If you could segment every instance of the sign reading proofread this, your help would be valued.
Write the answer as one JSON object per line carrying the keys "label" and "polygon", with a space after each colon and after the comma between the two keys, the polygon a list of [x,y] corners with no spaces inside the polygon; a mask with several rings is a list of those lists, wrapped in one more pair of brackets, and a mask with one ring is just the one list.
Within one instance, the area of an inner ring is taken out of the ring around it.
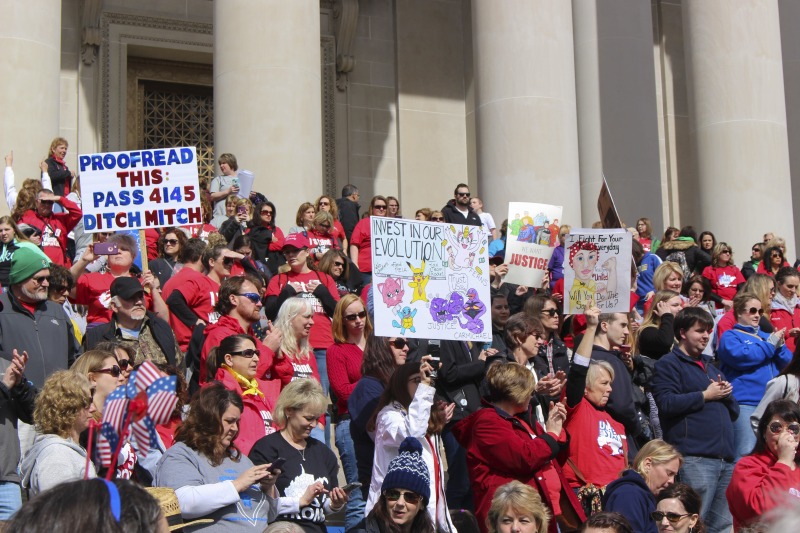
{"label": "sign reading proofread this", "polygon": [[146,229],[202,223],[196,150],[194,146],[172,148],[78,155],[84,228],[87,233]]}
{"label": "sign reading proofread this", "polygon": [[443,223],[437,223],[378,217],[371,217],[371,239],[373,270],[373,295],[376,335],[449,340],[466,340],[490,342],[492,338],[489,279],[488,246],[488,233],[482,227]]}

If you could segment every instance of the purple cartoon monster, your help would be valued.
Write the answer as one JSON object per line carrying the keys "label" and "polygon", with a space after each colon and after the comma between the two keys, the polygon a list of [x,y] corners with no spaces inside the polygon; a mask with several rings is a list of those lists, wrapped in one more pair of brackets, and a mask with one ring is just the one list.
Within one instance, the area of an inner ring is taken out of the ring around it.
{"label": "purple cartoon monster", "polygon": [[466,321],[462,323],[459,318],[459,323],[462,328],[467,330],[474,334],[481,334],[485,326],[480,318],[486,313],[486,306],[480,299],[476,290],[470,287],[467,292],[467,301],[463,306],[462,313]]}

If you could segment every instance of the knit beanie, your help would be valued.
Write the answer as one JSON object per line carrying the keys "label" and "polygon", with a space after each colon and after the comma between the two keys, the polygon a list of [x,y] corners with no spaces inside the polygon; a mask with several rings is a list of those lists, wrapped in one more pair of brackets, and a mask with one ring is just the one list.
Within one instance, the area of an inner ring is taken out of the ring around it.
{"label": "knit beanie", "polygon": [[18,284],[34,276],[37,272],[50,267],[50,261],[46,259],[39,253],[26,247],[20,247],[13,253],[9,277],[10,284]]}
{"label": "knit beanie", "polygon": [[388,469],[381,488],[382,492],[392,489],[398,488],[410,490],[420,495],[427,503],[430,498],[430,477],[427,466],[422,457],[422,446],[416,437],[407,437],[401,444],[399,448],[399,455],[390,461]]}

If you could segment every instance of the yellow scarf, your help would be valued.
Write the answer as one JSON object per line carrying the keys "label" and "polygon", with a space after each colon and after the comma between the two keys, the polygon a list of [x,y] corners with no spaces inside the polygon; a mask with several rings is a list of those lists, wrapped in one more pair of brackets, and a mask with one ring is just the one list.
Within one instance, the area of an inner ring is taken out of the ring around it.
{"label": "yellow scarf", "polygon": [[255,395],[260,397],[264,397],[264,393],[258,388],[258,383],[256,379],[250,380],[237,372],[225,363],[220,366],[230,373],[241,387],[243,389],[242,396],[251,395]]}

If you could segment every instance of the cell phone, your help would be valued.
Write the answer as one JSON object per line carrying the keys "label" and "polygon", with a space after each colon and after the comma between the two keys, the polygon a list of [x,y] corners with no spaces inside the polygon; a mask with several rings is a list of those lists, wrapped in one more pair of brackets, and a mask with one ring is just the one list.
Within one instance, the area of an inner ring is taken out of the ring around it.
{"label": "cell phone", "polygon": [[436,356],[432,356],[429,361],[429,362],[433,368],[433,370],[430,374],[431,379],[436,379],[438,376],[438,370],[440,366],[440,357]]}
{"label": "cell phone", "polygon": [[277,470],[281,470],[286,461],[286,459],[282,457],[278,457],[272,462],[270,467],[268,470],[270,473],[275,474]]}
{"label": "cell phone", "polygon": [[239,184],[239,179],[238,177],[234,177],[232,180],[232,185],[236,187],[239,187],[240,183]]}
{"label": "cell phone", "polygon": [[343,490],[348,493],[352,491],[357,488],[359,488],[363,485],[359,482],[353,482],[345,485],[342,489]]}
{"label": "cell phone", "polygon": [[247,209],[245,205],[242,205],[237,208],[237,213],[239,214],[246,215],[247,213]]}
{"label": "cell phone", "polygon": [[117,244],[104,242],[106,243],[93,243],[93,253],[96,255],[117,255],[119,252]]}

